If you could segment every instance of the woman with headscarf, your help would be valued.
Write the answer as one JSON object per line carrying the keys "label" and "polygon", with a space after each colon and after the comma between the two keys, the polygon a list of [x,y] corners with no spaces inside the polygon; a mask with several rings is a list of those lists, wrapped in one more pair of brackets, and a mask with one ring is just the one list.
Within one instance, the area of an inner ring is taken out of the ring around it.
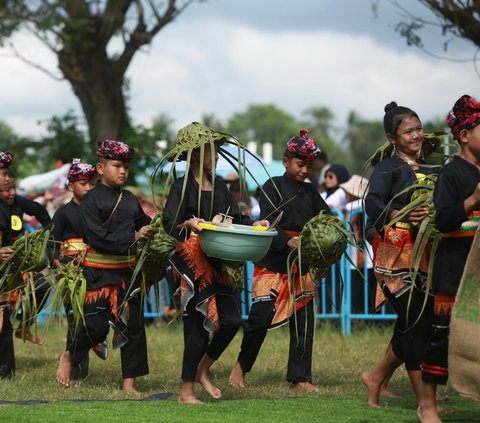
{"label": "woman with headscarf", "polygon": [[325,177],[325,184],[326,190],[321,195],[330,208],[343,209],[346,203],[347,203],[345,191],[341,188],[340,184],[346,183],[350,178],[349,173],[345,166],[338,164],[333,164],[327,171]]}

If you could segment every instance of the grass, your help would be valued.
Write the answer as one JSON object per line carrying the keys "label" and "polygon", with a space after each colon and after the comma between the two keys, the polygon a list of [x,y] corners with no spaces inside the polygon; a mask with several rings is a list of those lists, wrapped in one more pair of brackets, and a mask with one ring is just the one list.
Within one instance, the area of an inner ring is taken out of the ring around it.
{"label": "grass", "polygon": [[[235,361],[241,340],[241,332],[237,335],[232,344],[212,369],[212,379],[222,389],[223,399],[217,402],[210,399],[198,388],[199,398],[205,401],[204,406],[180,405],[176,401],[180,385],[179,377],[183,347],[181,325],[173,324],[162,328],[149,327],[147,331],[149,350],[150,375],[138,379],[138,388],[147,396],[157,393],[173,393],[172,397],[163,401],[141,402],[122,397],[118,391],[120,384],[120,364],[119,351],[109,348],[109,358],[105,363],[91,354],[90,375],[86,380],[74,383],[71,389],[64,389],[56,383],[54,378],[58,357],[64,347],[65,327],[51,326],[39,328],[39,335],[45,336],[45,345],[40,347],[16,340],[17,373],[14,379],[0,381],[0,399],[12,401],[39,399],[53,401],[47,404],[25,405],[0,405],[0,422],[67,421],[89,422],[93,421],[112,422],[127,418],[140,422],[157,421],[167,422],[173,421],[293,421],[350,422],[415,422],[415,401],[405,371],[399,368],[390,385],[403,398],[382,400],[383,407],[376,409],[366,406],[366,393],[360,381],[360,374],[375,365],[382,356],[391,332],[390,323],[371,327],[359,324],[351,337],[342,337],[339,330],[330,324],[323,324],[316,329],[313,366],[314,380],[321,390],[320,394],[307,394],[289,389],[284,381],[285,377],[289,338],[287,328],[281,328],[269,333],[252,373],[247,376],[248,387],[242,390],[232,388],[227,384],[228,375]],[[442,391],[450,396],[447,406],[457,412],[444,417],[444,422],[480,422],[480,403],[462,398],[448,387]],[[92,400],[85,403],[74,400]]]}

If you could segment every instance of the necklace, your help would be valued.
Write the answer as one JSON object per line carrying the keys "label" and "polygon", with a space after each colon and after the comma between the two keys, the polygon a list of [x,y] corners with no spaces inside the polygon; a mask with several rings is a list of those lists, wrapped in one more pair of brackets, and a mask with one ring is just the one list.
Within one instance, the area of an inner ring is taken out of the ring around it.
{"label": "necklace", "polygon": [[416,166],[417,164],[416,162],[406,157],[401,156],[397,154],[398,157],[405,161],[408,165],[412,166]]}

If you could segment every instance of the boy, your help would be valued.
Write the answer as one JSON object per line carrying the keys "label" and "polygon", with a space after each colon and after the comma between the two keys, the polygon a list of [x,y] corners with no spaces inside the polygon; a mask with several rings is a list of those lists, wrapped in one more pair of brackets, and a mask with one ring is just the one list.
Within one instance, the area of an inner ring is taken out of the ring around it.
{"label": "boy", "polygon": [[455,104],[447,117],[447,121],[453,136],[460,145],[460,156],[454,156],[452,161],[446,165],[440,174],[434,192],[434,201],[436,213],[436,228],[446,235],[440,242],[435,258],[433,276],[435,295],[434,316],[431,335],[426,344],[422,366],[423,398],[417,409],[417,415],[423,423],[440,423],[436,398],[437,384],[446,384],[448,377],[448,342],[451,313],[466,261],[472,245],[480,212],[480,103],[468,95],[463,95]]}
{"label": "boy", "polygon": [[[56,243],[54,251],[54,266],[58,269],[79,255],[85,252],[87,247],[83,239],[83,230],[80,212],[80,204],[87,192],[94,187],[97,174],[95,166],[86,163],[82,163],[79,159],[74,159],[71,167],[67,175],[67,189],[72,192],[73,196],[70,202],[60,207],[55,213],[53,217],[54,228],[52,234]],[[88,366],[89,362],[87,354],[82,362],[77,366],[72,369],[72,379],[86,378],[88,372]],[[68,305],[65,304],[68,328],[67,331],[67,343],[66,350],[68,350],[72,340],[72,327],[73,319]],[[102,348],[101,358],[106,359],[106,348],[103,344],[99,344]],[[65,376],[57,372],[57,380],[62,380]]]}
{"label": "boy", "polygon": [[[4,378],[13,376],[15,372],[15,363],[13,333],[13,328],[10,316],[10,292],[2,292],[0,287],[0,378]],[[13,252],[9,247],[3,247],[13,244],[10,211],[8,205],[4,200],[0,199],[0,262],[4,261]],[[11,153],[0,151],[0,190],[5,189],[11,180],[9,168],[14,156]]]}
{"label": "boy", "polygon": [[[206,257],[201,249],[198,237],[194,235],[201,231],[200,222],[211,220],[216,214],[228,212],[234,223],[268,226],[268,222],[254,222],[246,216],[241,214],[237,204],[223,181],[216,177],[212,187],[213,155],[218,163],[218,150],[221,140],[216,140],[213,153],[209,144],[205,145],[203,162],[200,161],[200,148],[193,150],[185,195],[182,201],[183,177],[176,180],[170,189],[163,216],[163,225],[166,231],[181,241],[171,261],[175,277],[180,280],[181,296],[181,305],[184,310],[184,351],[181,377],[183,382],[178,402],[198,404],[202,402],[195,395],[194,384],[197,380],[212,398],[221,399],[221,390],[213,385],[209,377],[209,369],[221,355],[234,337],[241,323],[241,318],[236,299],[231,286],[230,279],[221,260]],[[213,195],[213,210],[210,201]],[[201,188],[200,205],[198,195]],[[202,179],[199,177],[203,167]]]}
{"label": "boy", "polygon": [[[288,257],[298,244],[297,236],[307,222],[323,210],[330,213],[330,209],[312,184],[304,182],[312,168],[314,160],[320,152],[306,130],[300,130],[300,137],[292,137],[288,143],[282,161],[286,171],[283,176],[271,178],[263,187],[265,194],[260,197],[261,218],[273,218],[281,211],[284,212],[276,228],[280,234],[274,239],[266,256],[256,263],[252,286],[252,295],[253,303],[244,332],[241,349],[237,362],[230,375],[229,380],[232,386],[244,387],[245,374],[251,370],[268,330],[289,323],[290,333],[290,346],[287,375],[287,381],[293,386],[312,392],[318,392],[318,388],[312,384],[311,366],[313,342],[314,318],[313,299],[315,286],[306,269],[302,269],[302,278],[294,266],[292,277],[293,287],[288,287]],[[266,197],[273,201],[273,205]]]}
{"label": "boy", "polygon": [[146,216],[134,195],[122,188],[128,177],[130,162],[135,151],[124,143],[110,140],[99,142],[97,170],[100,180],[95,187],[85,195],[80,207],[85,239],[89,246],[84,262],[83,270],[87,283],[87,292],[84,306],[85,324],[79,327],[69,348],[61,356],[58,371],[58,381],[68,388],[70,384],[72,366],[79,364],[91,348],[106,340],[109,330],[109,320],[115,326],[114,347],[120,347],[124,391],[138,395],[135,385],[135,377],[148,374],[147,352],[146,339],[141,300],[138,290],[131,287],[131,278],[135,264],[135,240],[151,238],[150,218]]}
{"label": "boy", "polygon": [[[44,227],[48,226],[52,221],[47,211],[41,204],[22,196],[16,194],[15,178],[10,173],[10,181],[6,185],[4,189],[0,190],[0,197],[8,204],[11,217],[11,227],[13,240],[17,239],[24,233],[23,222],[23,218],[25,213],[36,218]],[[34,294],[37,314],[44,306],[50,292],[50,286],[43,274],[39,272],[34,277],[35,290]],[[23,323],[25,313],[21,312],[18,316],[21,321],[15,333],[15,337],[31,342],[38,345],[43,345],[43,340],[33,334],[30,330],[30,327],[34,322],[33,318]],[[16,303],[21,292],[16,290],[12,295],[10,300],[12,305]]]}

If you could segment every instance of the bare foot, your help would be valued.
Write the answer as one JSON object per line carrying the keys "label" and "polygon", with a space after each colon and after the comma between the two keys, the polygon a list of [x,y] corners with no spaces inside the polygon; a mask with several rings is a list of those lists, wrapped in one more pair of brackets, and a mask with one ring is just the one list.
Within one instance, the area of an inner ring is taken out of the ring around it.
{"label": "bare foot", "polygon": [[142,396],[141,392],[136,389],[135,384],[135,378],[125,378],[123,379],[123,383],[122,392],[123,392],[137,396]]}
{"label": "bare foot", "polygon": [[302,389],[306,391],[307,392],[313,393],[317,393],[320,392],[320,389],[316,386],[309,382],[294,382],[291,384],[291,388]]}
{"label": "bare foot", "polygon": [[450,414],[455,413],[455,411],[454,409],[442,407],[437,405],[436,409],[438,414]]}
{"label": "bare foot", "polygon": [[178,403],[189,404],[203,404],[203,402],[198,399],[195,395],[184,395],[180,394],[178,399]]}
{"label": "bare foot", "polygon": [[245,388],[244,377],[245,379],[245,374],[242,369],[240,363],[237,361],[229,377],[229,382],[232,387]]}
{"label": "bare foot", "polygon": [[28,341],[37,345],[43,345],[44,343],[43,339],[38,337],[33,334],[27,329],[24,335],[22,329],[17,329],[15,332],[15,337],[19,339],[21,339],[25,341]]}
{"label": "bare foot", "polygon": [[[202,358],[198,366],[196,378],[203,387],[208,394],[214,399],[221,399],[221,390],[215,386],[213,384],[210,379],[210,374],[209,372],[211,367],[216,360],[205,354]],[[192,386],[192,393],[193,391],[193,384]]]}
{"label": "bare foot", "polygon": [[66,387],[70,387],[71,376],[72,366],[71,359],[69,351],[64,351],[60,357],[58,366],[56,374],[56,378],[57,382]]}
{"label": "bare foot", "polygon": [[362,375],[362,379],[363,383],[367,389],[368,393],[368,405],[374,407],[380,407],[379,401],[380,389],[381,385],[375,382],[372,376],[369,372],[364,372]]}
{"label": "bare foot", "polygon": [[437,401],[449,401],[449,399],[448,395],[443,395],[437,391],[436,396]]}
{"label": "bare foot", "polygon": [[416,412],[417,416],[419,419],[421,423],[442,423],[442,422],[436,411],[436,409],[422,407],[422,405],[419,405]]}
{"label": "bare foot", "polygon": [[194,382],[184,382],[178,399],[178,403],[191,404],[203,404],[203,402],[199,400],[198,399],[195,394],[194,389]]}
{"label": "bare foot", "polygon": [[220,399],[222,395],[221,394],[221,390],[212,384],[209,377],[209,371],[207,370],[202,370],[200,367],[197,376],[197,378],[199,382],[208,394],[214,399]]}
{"label": "bare foot", "polygon": [[382,386],[379,393],[380,396],[390,398],[401,398],[401,395],[399,395],[392,391],[388,389],[383,387],[383,384]]}

